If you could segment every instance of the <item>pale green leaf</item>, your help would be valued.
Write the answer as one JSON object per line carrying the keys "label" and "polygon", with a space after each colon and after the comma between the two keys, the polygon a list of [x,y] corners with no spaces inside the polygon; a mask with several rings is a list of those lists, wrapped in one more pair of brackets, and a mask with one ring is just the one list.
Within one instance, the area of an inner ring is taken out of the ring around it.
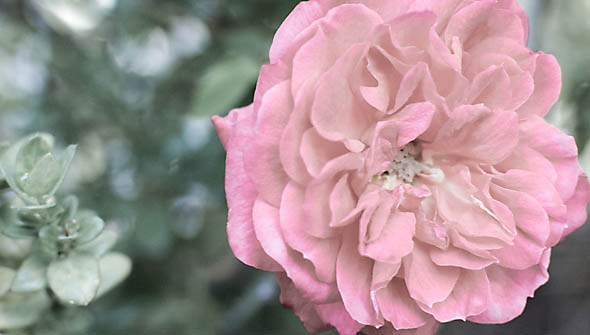
{"label": "pale green leaf", "polygon": [[51,195],[55,194],[63,182],[68,172],[74,157],[78,145],[69,145],[64,151],[60,159],[59,158],[59,163],[61,167],[62,172],[60,178],[54,187],[50,194]]}
{"label": "pale green leaf", "polygon": [[247,57],[243,56],[234,58],[225,59],[210,67],[200,79],[192,110],[194,114],[205,116],[210,116],[216,114],[224,114],[236,105],[248,93],[255,83],[259,69],[259,64]]}
{"label": "pale green leaf", "polygon": [[98,261],[92,255],[78,254],[72,254],[66,258],[53,261],[49,266],[47,270],[47,277],[49,285],[51,289],[59,299],[67,303],[78,305],[88,305],[95,296],[97,292],[100,280]]}
{"label": "pale green leaf", "polygon": [[83,244],[89,242],[93,240],[103,231],[104,227],[104,221],[100,217],[93,215],[81,215],[76,218],[79,224],[78,236],[76,240],[78,244]]}
{"label": "pale green leaf", "polygon": [[4,235],[0,233],[0,257],[7,259],[21,260],[30,253],[32,239],[14,239]]}
{"label": "pale green leaf", "polygon": [[115,244],[117,239],[117,235],[114,231],[110,230],[103,230],[101,234],[93,240],[83,245],[77,246],[76,251],[92,255],[96,257],[99,257],[106,253]]}
{"label": "pale green leaf", "polygon": [[50,140],[45,136],[37,134],[29,138],[20,148],[16,156],[15,167],[17,178],[25,174],[27,174],[34,168],[38,161],[51,152],[53,144],[53,139]]}
{"label": "pale green leaf", "polygon": [[1,297],[6,294],[6,293],[10,288],[12,284],[12,282],[15,276],[15,272],[13,269],[1,266],[0,267],[0,297]]}
{"label": "pale green leaf", "polygon": [[45,311],[49,308],[51,301],[44,289],[36,292],[26,293],[17,293],[9,292],[0,299],[0,329],[13,329],[26,327],[31,325],[37,321]]}
{"label": "pale green leaf", "polygon": [[60,179],[61,178],[62,170],[61,166],[51,153],[48,153],[40,159],[30,172],[23,175],[19,181],[23,191],[30,195],[38,198],[52,195],[52,191]]}
{"label": "pale green leaf", "polygon": [[99,261],[100,275],[100,283],[97,294],[98,298],[113,288],[124,280],[128,276],[131,271],[132,265],[131,260],[125,255],[120,253],[112,252],[103,256]]}
{"label": "pale green leaf", "polygon": [[64,211],[63,215],[62,220],[70,220],[74,217],[78,210],[79,202],[78,198],[75,196],[71,195],[66,197],[61,201],[61,206],[63,207]]}
{"label": "pale green leaf", "polygon": [[29,292],[43,289],[46,285],[46,269],[49,262],[35,252],[34,252],[23,262],[18,270],[11,286],[11,290],[15,292]]}

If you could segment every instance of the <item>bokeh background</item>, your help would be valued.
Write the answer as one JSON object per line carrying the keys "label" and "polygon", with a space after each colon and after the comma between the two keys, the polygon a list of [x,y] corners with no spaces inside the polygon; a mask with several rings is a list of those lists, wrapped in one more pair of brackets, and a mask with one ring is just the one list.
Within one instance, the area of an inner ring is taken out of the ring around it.
{"label": "bokeh background", "polygon": [[[131,256],[135,265],[131,275],[118,289],[65,319],[50,321],[42,334],[160,335],[246,334],[307,334],[296,317],[278,304],[278,292],[273,276],[240,264],[232,255],[225,236],[226,209],[223,186],[224,153],[208,119],[212,114],[225,114],[230,108],[250,104],[260,64],[267,62],[267,54],[274,31],[298,1],[283,0],[0,0],[0,140],[12,141],[35,130],[53,133],[60,144],[79,143],[79,150],[63,191],[79,194],[82,204],[93,209],[123,233],[117,248]],[[590,171],[590,0],[521,0],[531,18],[531,48],[554,54],[562,64],[564,84],[561,98],[548,117],[552,123],[576,137],[585,169]],[[552,278],[530,301],[523,316],[503,326],[485,326],[456,322],[442,326],[438,334],[587,334],[590,330],[590,225],[586,225],[554,249],[550,271]]]}

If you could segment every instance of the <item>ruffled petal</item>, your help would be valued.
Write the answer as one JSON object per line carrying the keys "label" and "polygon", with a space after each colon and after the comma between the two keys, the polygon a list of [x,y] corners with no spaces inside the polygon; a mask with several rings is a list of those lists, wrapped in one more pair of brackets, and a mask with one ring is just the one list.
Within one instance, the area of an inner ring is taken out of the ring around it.
{"label": "ruffled petal", "polygon": [[323,303],[330,302],[337,296],[336,289],[332,285],[320,282],[316,277],[311,264],[306,262],[303,258],[287,246],[280,229],[280,223],[279,210],[266,202],[259,197],[254,204],[253,213],[253,217],[256,236],[265,252],[277,262],[281,265],[287,275],[293,282],[295,286],[305,298],[313,302]]}
{"label": "ruffled petal", "polygon": [[432,308],[422,305],[423,309],[434,316],[437,321],[442,322],[448,322],[454,320],[461,320],[465,321],[467,317],[480,314],[486,309],[489,292],[489,283],[485,270],[480,270],[476,271],[462,270],[461,274],[452,292],[447,299],[441,302],[434,304]]}
{"label": "ruffled petal", "polygon": [[228,242],[236,257],[246,264],[258,268],[268,271],[280,271],[282,267],[265,253],[255,235],[252,217],[252,209],[258,193],[254,185],[244,170],[242,147],[251,139],[253,129],[252,106],[233,111],[224,119],[219,118],[215,120],[216,127],[222,129],[220,136],[225,143],[227,151],[225,188],[229,211],[227,228]]}
{"label": "ruffled petal", "polygon": [[534,74],[534,79],[535,89],[529,100],[517,111],[521,118],[525,118],[532,115],[544,116],[548,112],[550,108],[557,100],[560,94],[562,82],[561,77],[561,70],[559,65],[554,56],[538,52],[536,59],[536,68]]}
{"label": "ruffled petal", "polygon": [[337,283],[344,305],[346,309],[353,319],[361,324],[378,326],[377,313],[370,296],[371,277],[373,261],[368,258],[360,256],[357,250],[358,239],[356,233],[352,230],[348,230],[344,235],[344,239],[342,247],[338,256],[336,269],[337,273]]}
{"label": "ruffled petal", "polygon": [[329,239],[319,239],[308,234],[303,228],[304,217],[301,205],[305,194],[303,190],[293,182],[287,185],[283,194],[280,209],[280,224],[283,234],[288,245],[302,254],[304,258],[310,261],[313,265],[318,279],[327,283],[335,282],[336,262],[341,243],[339,238]]}
{"label": "ruffled petal", "polygon": [[461,270],[456,267],[444,267],[434,264],[430,258],[428,251],[428,247],[424,246],[420,243],[416,243],[410,258],[405,258],[403,262],[404,266],[406,283],[410,296],[416,300],[430,306],[447,298],[453,289],[459,277]]}
{"label": "ruffled petal", "polygon": [[548,275],[546,271],[549,260],[549,249],[544,254],[541,264],[537,265],[525,270],[512,270],[503,268],[499,266],[492,266],[486,269],[486,271],[490,284],[490,294],[486,311],[476,316],[472,316],[467,319],[470,321],[484,323],[504,323],[509,321],[521,314],[524,309],[526,303],[527,297],[533,297],[534,291],[548,280]]}
{"label": "ruffled petal", "polygon": [[452,156],[463,157],[478,162],[489,164],[494,164],[500,162],[508,157],[517,145],[519,135],[517,115],[512,112],[496,110],[492,112],[483,105],[468,105],[457,108],[452,112],[450,120],[442,126],[434,142],[424,145],[424,154],[436,156]]}
{"label": "ruffled petal", "polygon": [[378,291],[376,295],[380,310],[386,320],[392,323],[396,329],[408,329],[421,327],[426,324],[430,317],[418,307],[416,303],[409,294],[402,280],[394,279],[383,289]]}

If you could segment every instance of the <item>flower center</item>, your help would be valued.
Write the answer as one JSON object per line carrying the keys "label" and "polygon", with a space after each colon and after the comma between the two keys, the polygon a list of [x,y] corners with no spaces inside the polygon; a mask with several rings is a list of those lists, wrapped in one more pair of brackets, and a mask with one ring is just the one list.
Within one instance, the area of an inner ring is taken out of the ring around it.
{"label": "flower center", "polygon": [[404,183],[409,184],[413,184],[415,179],[419,178],[427,180],[431,182],[438,183],[442,181],[444,177],[443,171],[433,165],[432,161],[424,161],[420,160],[421,156],[421,152],[419,146],[413,143],[409,143],[398,152],[396,157],[389,165],[388,170],[379,175],[373,177],[374,182],[382,185],[383,189],[392,190]]}

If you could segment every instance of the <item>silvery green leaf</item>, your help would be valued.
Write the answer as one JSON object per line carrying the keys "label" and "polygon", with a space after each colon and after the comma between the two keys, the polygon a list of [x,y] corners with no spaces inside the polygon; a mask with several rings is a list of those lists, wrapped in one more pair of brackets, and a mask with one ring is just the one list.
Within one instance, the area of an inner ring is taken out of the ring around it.
{"label": "silvery green leaf", "polygon": [[78,211],[79,201],[77,197],[71,195],[64,198],[61,203],[64,210],[63,217],[62,221],[63,220],[71,220],[77,212]]}
{"label": "silvery green leaf", "polygon": [[112,252],[103,256],[99,261],[100,277],[100,283],[97,294],[97,298],[101,296],[123,281],[129,274],[132,266],[131,261],[127,256],[120,253]]}
{"label": "silvery green leaf", "polygon": [[78,305],[88,305],[95,296],[97,292],[100,280],[99,268],[97,259],[90,255],[80,254],[71,254],[66,258],[52,261],[47,270],[47,277],[49,286],[59,299],[67,303]]}
{"label": "silvery green leaf", "polygon": [[39,290],[45,287],[47,282],[46,277],[46,270],[48,263],[47,259],[40,256],[37,252],[33,252],[21,265],[17,271],[11,287],[12,292],[29,292]]}
{"label": "silvery green leaf", "polygon": [[18,176],[15,170],[15,166],[16,158],[18,152],[21,146],[24,141],[20,141],[15,144],[9,147],[0,158],[0,170],[4,176],[5,180],[13,191],[26,202],[29,204],[39,204],[36,198],[30,196],[26,193],[22,191],[20,184],[18,181],[21,176]]}
{"label": "silvery green leaf", "polygon": [[62,173],[62,168],[58,162],[50,152],[44,156],[40,158],[36,164],[30,172],[23,174],[19,182],[22,190],[28,194],[37,198],[45,197],[52,195],[53,190],[60,180]]}
{"label": "silvery green leaf", "polygon": [[74,157],[76,151],[77,145],[69,145],[64,151],[59,161],[62,171],[60,178],[54,188],[50,193],[50,195],[55,194],[65,178],[68,172]]}
{"label": "silvery green leaf", "polygon": [[23,143],[16,154],[15,169],[17,177],[19,177],[30,172],[40,159],[51,152],[53,145],[53,139],[49,140],[46,136],[42,136],[38,133],[27,139],[25,143]]}
{"label": "silvery green leaf", "polygon": [[103,230],[101,234],[93,240],[83,245],[77,247],[76,251],[92,255],[96,257],[99,257],[105,254],[109,249],[113,247],[117,239],[117,235],[114,231],[110,230]]}
{"label": "silvery green leaf", "polygon": [[0,257],[10,259],[20,260],[29,254],[31,249],[31,239],[14,239],[4,235],[0,233]]}
{"label": "silvery green leaf", "polygon": [[2,233],[9,237],[21,239],[27,238],[31,238],[37,236],[38,232],[37,227],[29,225],[23,225],[11,224],[5,226],[2,231]]}
{"label": "silvery green leaf", "polygon": [[38,235],[39,237],[40,246],[45,253],[49,255],[57,255],[58,251],[58,246],[57,242],[62,231],[61,227],[57,224],[49,224],[51,225],[46,225],[42,228],[40,230]]}
{"label": "silvery green leaf", "polygon": [[0,267],[0,297],[2,297],[10,288],[12,284],[12,282],[15,276],[15,272],[13,269],[1,266]]}
{"label": "silvery green leaf", "polygon": [[104,228],[104,221],[100,217],[93,215],[82,215],[77,218],[79,224],[79,228],[77,240],[76,239],[77,243],[82,244],[92,241],[100,235]]}
{"label": "silvery green leaf", "polygon": [[37,321],[50,305],[51,301],[44,289],[39,291],[28,293],[17,293],[9,292],[0,299],[0,329],[13,329],[26,327],[31,325]]}

